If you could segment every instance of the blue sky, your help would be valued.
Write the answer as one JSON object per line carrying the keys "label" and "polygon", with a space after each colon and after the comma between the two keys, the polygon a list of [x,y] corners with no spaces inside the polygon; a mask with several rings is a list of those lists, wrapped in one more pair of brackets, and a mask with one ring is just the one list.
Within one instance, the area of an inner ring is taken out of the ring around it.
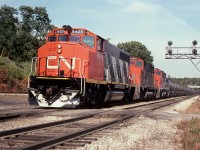
{"label": "blue sky", "polygon": [[192,46],[191,42],[194,40],[200,41],[200,0],[194,0],[187,1],[179,0],[170,0],[166,1],[162,0],[57,0],[59,1],[51,0],[1,0],[0,5],[8,5],[17,8],[22,5],[47,7],[46,8],[53,25],[60,27],[65,24],[69,24],[73,27],[83,27],[105,38],[111,38],[110,42],[116,45],[120,42],[134,41],[138,41],[142,43],[151,51],[154,58],[154,63],[155,67],[160,68],[166,72],[169,75],[173,77],[200,77],[200,72],[198,72],[189,60],[165,60],[165,48],[169,40],[173,40],[174,46]]}

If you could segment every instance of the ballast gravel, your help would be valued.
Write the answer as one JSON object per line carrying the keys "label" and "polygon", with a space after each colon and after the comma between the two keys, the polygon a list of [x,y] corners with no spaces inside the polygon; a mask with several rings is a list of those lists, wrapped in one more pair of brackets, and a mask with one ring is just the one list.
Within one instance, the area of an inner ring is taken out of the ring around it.
{"label": "ballast gravel", "polygon": [[149,117],[141,116],[137,118],[132,118],[132,125],[121,129],[109,135],[105,135],[105,136],[92,143],[78,149],[79,150],[176,150],[181,149],[180,144],[176,143],[179,137],[178,133],[181,131],[178,131],[176,126],[178,122],[185,117],[179,113],[186,109],[195,101],[200,97],[196,96],[173,106],[162,109],[156,111],[156,113],[148,114]]}
{"label": "ballast gravel", "polygon": [[115,132],[105,136],[90,144],[83,146],[85,147],[78,148],[78,150],[160,150],[164,149],[173,150],[175,149],[175,137],[177,129],[174,123],[174,122],[166,120],[155,120],[140,116],[142,117],[135,118],[131,120],[132,124],[132,125],[129,126],[116,131]]}
{"label": "ballast gravel", "polygon": [[66,117],[47,116],[42,116],[44,117],[33,117],[23,118],[15,119],[15,121],[9,120],[11,121],[1,122],[0,123],[0,131],[8,130],[16,128],[20,128],[29,126],[36,125],[40,124],[53,122],[62,120],[66,119],[70,119]]}

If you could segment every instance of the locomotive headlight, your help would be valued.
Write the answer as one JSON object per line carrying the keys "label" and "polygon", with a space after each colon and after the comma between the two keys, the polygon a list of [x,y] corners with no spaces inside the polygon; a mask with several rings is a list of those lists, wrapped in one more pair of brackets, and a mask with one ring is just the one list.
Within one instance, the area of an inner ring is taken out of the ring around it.
{"label": "locomotive headlight", "polygon": [[59,54],[63,51],[60,49],[57,50],[58,54]]}
{"label": "locomotive headlight", "polygon": [[62,47],[63,46],[59,44],[57,47],[59,48],[57,49],[61,49]]}

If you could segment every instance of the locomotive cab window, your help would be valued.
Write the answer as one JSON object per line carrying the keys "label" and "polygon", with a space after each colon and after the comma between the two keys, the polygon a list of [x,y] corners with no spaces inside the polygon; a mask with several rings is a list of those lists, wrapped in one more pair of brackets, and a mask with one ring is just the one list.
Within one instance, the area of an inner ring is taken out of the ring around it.
{"label": "locomotive cab window", "polygon": [[49,36],[48,38],[48,42],[52,42],[56,41],[56,36]]}
{"label": "locomotive cab window", "polygon": [[80,36],[69,36],[69,41],[74,42],[81,42],[81,40]]}
{"label": "locomotive cab window", "polygon": [[130,64],[131,66],[135,66],[135,61],[132,61],[131,59]]}
{"label": "locomotive cab window", "polygon": [[92,36],[84,36],[83,39],[83,43],[92,48],[94,48],[94,37]]}
{"label": "locomotive cab window", "polygon": [[59,35],[58,37],[58,41],[66,41],[64,42],[68,41],[68,39],[66,35]]}
{"label": "locomotive cab window", "polygon": [[161,75],[161,72],[159,71],[156,72],[157,75]]}
{"label": "locomotive cab window", "polygon": [[143,66],[141,61],[137,61],[136,64],[137,67],[142,67]]}
{"label": "locomotive cab window", "polygon": [[99,38],[98,41],[98,48],[97,46],[98,50],[99,51],[103,51],[103,39]]}

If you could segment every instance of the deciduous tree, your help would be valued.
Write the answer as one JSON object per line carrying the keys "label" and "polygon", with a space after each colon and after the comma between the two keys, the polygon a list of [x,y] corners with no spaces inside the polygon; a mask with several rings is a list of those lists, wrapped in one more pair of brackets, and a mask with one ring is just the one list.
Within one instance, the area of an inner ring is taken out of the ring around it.
{"label": "deciduous tree", "polygon": [[1,6],[0,11],[0,56],[10,57],[10,54],[11,52],[14,48],[14,41],[16,37],[17,29],[15,25],[16,24],[18,23],[18,18],[16,16],[18,13],[17,9],[14,8],[9,6],[3,5],[5,6]]}
{"label": "deciduous tree", "polygon": [[135,56],[140,58],[144,60],[146,64],[147,63],[151,63],[152,65],[153,61],[153,56],[152,56],[150,51],[148,50],[146,46],[139,42],[135,41],[129,41],[131,42],[120,43],[116,46],[119,47],[121,49],[122,49],[130,53],[132,55],[130,56]]}

